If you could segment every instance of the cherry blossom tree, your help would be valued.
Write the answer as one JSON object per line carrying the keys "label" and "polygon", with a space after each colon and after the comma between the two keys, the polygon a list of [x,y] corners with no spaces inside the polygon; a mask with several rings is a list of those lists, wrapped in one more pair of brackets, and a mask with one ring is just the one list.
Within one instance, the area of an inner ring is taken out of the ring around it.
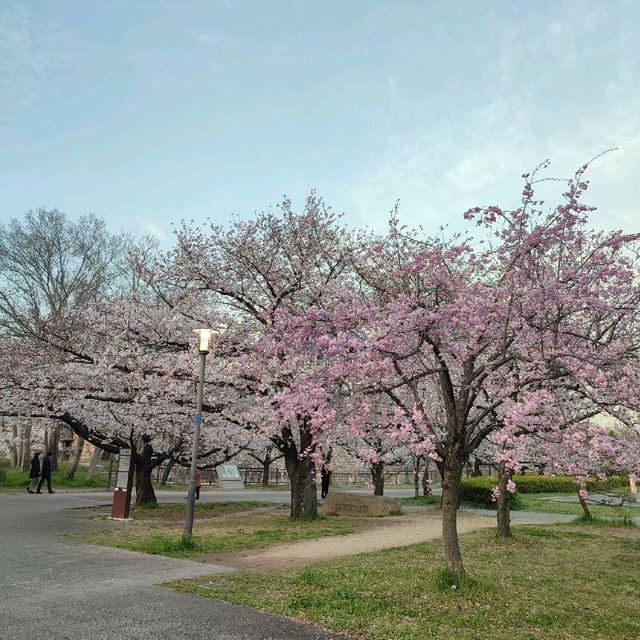
{"label": "cherry blossom tree", "polygon": [[443,492],[443,534],[448,568],[458,575],[465,574],[457,536],[456,516],[463,465],[486,438],[503,427],[505,408],[525,392],[551,388],[557,393],[568,392],[580,397],[588,412],[610,408],[639,387],[629,388],[630,379],[637,380],[638,308],[637,267],[634,256],[639,236],[594,231],[586,225],[591,208],[583,204],[585,165],[568,181],[561,205],[543,209],[533,190],[542,180],[535,175],[525,175],[521,206],[510,212],[494,206],[470,210],[465,217],[484,226],[491,241],[482,245],[460,236],[448,241],[418,240],[393,221],[389,235],[361,257],[357,270],[360,280],[360,290],[342,291],[339,300],[329,308],[309,310],[304,316],[280,313],[280,331],[292,348],[304,353],[316,365],[279,399],[293,414],[298,406],[306,406],[312,422],[326,423],[335,391],[345,383],[353,393],[383,393],[394,402],[407,421],[430,433],[434,453],[442,460]]}
{"label": "cherry blossom tree", "polygon": [[[275,400],[299,375],[303,360],[284,347],[285,340],[272,333],[275,318],[285,303],[289,314],[302,314],[311,309],[332,304],[336,289],[347,284],[351,235],[338,224],[338,220],[315,194],[310,194],[302,212],[296,214],[289,199],[282,202],[279,213],[262,213],[247,221],[237,220],[227,227],[213,224],[203,228],[185,223],[177,232],[177,242],[169,257],[150,267],[143,263],[139,271],[148,283],[174,312],[193,318],[207,326],[223,322],[227,328],[228,357],[226,367],[226,378],[231,394],[235,393],[238,401],[250,399],[251,408],[241,416],[252,429],[270,440],[284,458],[291,485],[291,517],[317,518],[316,463],[319,459],[317,448],[322,439],[322,430],[313,428],[304,409],[292,414],[280,411]],[[261,340],[269,348],[257,349]]]}

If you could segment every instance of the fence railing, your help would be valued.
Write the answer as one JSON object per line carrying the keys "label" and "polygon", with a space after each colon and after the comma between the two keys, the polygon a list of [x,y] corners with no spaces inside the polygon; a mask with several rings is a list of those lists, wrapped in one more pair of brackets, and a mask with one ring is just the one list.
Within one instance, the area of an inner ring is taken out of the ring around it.
{"label": "fence railing", "polygon": [[[333,471],[331,483],[336,485],[366,486],[372,482],[371,473],[365,470],[359,471]],[[400,470],[386,469],[385,474],[385,482],[387,486],[392,485],[413,484],[414,480],[413,470]],[[259,467],[247,467],[239,466],[240,475],[245,484],[263,484],[263,469]],[[273,485],[289,485],[289,478],[285,468],[269,469],[268,484]],[[167,481],[177,483],[188,483],[188,469],[174,466]],[[211,484],[216,481],[217,475],[214,470],[204,470],[203,479],[206,484]],[[429,470],[429,478],[433,483],[441,480],[438,470],[434,468]],[[490,465],[481,465],[481,470],[483,475],[491,476],[493,472]],[[155,480],[161,480],[163,467],[159,467],[155,473]],[[469,465],[465,470],[465,475],[469,476],[473,473]],[[419,481],[422,481],[423,470],[419,475]]]}

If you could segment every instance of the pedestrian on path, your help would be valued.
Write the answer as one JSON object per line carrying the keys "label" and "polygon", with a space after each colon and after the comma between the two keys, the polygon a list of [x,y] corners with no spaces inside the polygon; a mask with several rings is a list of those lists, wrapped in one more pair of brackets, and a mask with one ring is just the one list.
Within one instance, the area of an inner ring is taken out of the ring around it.
{"label": "pedestrian on path", "polygon": [[40,494],[42,485],[46,480],[48,488],[48,493],[51,494],[56,493],[52,490],[51,479],[51,462],[52,452],[50,451],[46,453],[46,457],[43,459],[42,466],[42,473],[41,477],[36,493]]}
{"label": "pedestrian on path", "polygon": [[39,452],[35,452],[33,457],[31,460],[31,466],[29,475],[30,483],[27,488],[27,492],[33,494],[38,484],[38,480],[41,474],[41,467],[39,458],[40,454]]}
{"label": "pedestrian on path", "polygon": [[203,477],[200,468],[196,469],[195,482],[195,498],[197,501],[200,497],[200,489],[203,483]]}
{"label": "pedestrian on path", "polygon": [[329,489],[331,473],[324,465],[321,470],[321,498],[325,499],[329,492]]}

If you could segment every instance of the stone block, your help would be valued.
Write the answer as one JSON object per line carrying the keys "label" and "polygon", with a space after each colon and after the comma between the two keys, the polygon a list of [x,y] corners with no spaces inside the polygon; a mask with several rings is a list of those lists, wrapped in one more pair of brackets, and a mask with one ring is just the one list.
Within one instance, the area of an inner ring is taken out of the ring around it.
{"label": "stone block", "polygon": [[401,511],[401,499],[381,496],[368,496],[351,493],[339,492],[330,492],[326,498],[324,504],[324,513],[328,515],[336,515],[369,516],[374,517],[387,516]]}

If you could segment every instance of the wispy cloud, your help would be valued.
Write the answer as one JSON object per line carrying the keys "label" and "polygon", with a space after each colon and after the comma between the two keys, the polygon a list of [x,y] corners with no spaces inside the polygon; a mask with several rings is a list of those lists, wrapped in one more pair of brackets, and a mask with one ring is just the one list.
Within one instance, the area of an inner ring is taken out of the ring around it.
{"label": "wispy cloud", "polygon": [[16,115],[33,105],[41,94],[41,86],[44,81],[72,59],[73,44],[69,34],[55,24],[45,24],[34,21],[30,4],[22,2],[7,2],[0,5],[0,126],[9,124]]}

